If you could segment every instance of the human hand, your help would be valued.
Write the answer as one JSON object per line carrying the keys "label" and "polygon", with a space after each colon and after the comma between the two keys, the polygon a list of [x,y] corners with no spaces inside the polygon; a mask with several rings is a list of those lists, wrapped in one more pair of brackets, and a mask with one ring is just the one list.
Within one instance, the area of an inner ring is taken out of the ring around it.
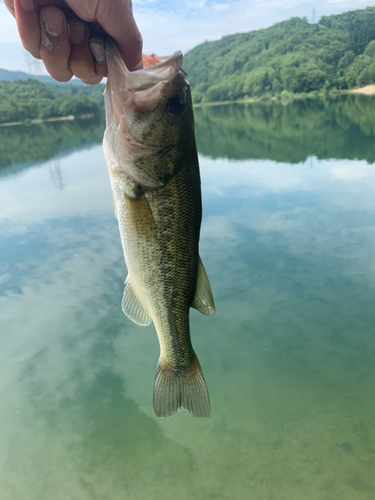
{"label": "human hand", "polygon": [[88,84],[95,84],[100,82],[103,76],[107,76],[107,69],[105,61],[104,36],[109,35],[115,39],[122,57],[130,70],[139,69],[142,65],[142,38],[133,17],[131,0],[3,0],[6,6],[16,20],[21,40],[25,49],[31,53],[35,58],[42,60],[50,74],[55,80],[63,82],[70,80],[73,75]]}

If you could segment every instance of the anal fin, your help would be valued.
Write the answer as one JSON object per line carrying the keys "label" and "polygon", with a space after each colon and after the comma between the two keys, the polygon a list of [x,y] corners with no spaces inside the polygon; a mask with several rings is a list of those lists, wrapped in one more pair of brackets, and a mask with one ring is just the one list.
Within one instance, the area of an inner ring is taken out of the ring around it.
{"label": "anal fin", "polygon": [[141,326],[146,326],[151,325],[152,319],[139,300],[136,296],[128,274],[125,283],[125,287],[121,306],[123,311],[125,315],[135,323]]}
{"label": "anal fin", "polygon": [[191,307],[196,309],[203,314],[209,316],[213,316],[216,311],[209,281],[207,275],[200,257],[199,257],[198,261],[198,265],[197,282],[195,295]]}

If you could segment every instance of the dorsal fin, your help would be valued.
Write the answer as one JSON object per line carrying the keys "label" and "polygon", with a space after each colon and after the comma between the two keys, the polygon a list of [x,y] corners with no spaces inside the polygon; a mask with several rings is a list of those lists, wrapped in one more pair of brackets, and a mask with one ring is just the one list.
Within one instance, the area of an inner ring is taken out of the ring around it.
{"label": "dorsal fin", "polygon": [[123,311],[125,315],[135,323],[141,326],[147,326],[151,324],[152,318],[144,308],[135,294],[132,284],[128,275],[125,281],[125,287],[121,306]]}
{"label": "dorsal fin", "polygon": [[203,314],[209,316],[213,316],[215,313],[215,307],[211,289],[209,281],[207,275],[200,257],[198,259],[198,269],[196,290],[194,298],[191,307],[196,309]]}

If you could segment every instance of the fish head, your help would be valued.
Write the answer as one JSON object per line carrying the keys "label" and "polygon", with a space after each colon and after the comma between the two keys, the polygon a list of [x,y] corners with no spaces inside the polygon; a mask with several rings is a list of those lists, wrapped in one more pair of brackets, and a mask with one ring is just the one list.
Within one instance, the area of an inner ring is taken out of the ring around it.
{"label": "fish head", "polygon": [[154,189],[164,185],[181,169],[181,158],[195,153],[194,124],[190,87],[186,74],[182,68],[182,55],[180,51],[167,58],[158,58],[154,55],[144,57],[145,68],[132,72],[128,71],[121,57],[114,41],[110,40],[106,47],[108,78],[104,95],[106,112],[106,133],[104,138],[106,155],[137,184],[146,189]]}

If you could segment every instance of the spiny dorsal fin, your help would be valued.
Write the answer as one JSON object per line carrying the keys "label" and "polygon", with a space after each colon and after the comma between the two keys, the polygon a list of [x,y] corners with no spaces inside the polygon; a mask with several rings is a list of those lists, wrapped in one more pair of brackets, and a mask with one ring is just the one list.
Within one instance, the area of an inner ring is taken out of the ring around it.
{"label": "spiny dorsal fin", "polygon": [[194,298],[191,307],[196,309],[203,314],[209,316],[213,316],[215,313],[215,307],[211,289],[209,281],[207,275],[200,257],[198,259],[198,270],[196,290]]}
{"label": "spiny dorsal fin", "polygon": [[125,287],[121,306],[123,311],[125,315],[135,323],[141,326],[146,326],[150,325],[152,321],[151,317],[144,308],[135,294],[133,287],[130,281],[129,274],[125,281]]}

